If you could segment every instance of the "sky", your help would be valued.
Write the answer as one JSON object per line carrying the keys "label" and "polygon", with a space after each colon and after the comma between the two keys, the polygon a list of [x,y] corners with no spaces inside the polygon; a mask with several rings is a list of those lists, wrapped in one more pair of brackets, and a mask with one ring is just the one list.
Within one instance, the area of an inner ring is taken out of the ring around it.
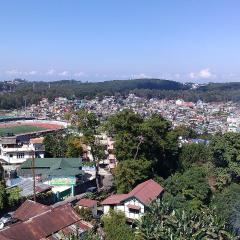
{"label": "sky", "polygon": [[116,79],[149,78],[162,78],[185,82],[219,82],[240,81],[240,0],[234,0],[38,0],[1,0],[0,5],[0,80],[7,80],[18,78],[48,81],[64,79],[73,79],[85,81],[100,81]]}

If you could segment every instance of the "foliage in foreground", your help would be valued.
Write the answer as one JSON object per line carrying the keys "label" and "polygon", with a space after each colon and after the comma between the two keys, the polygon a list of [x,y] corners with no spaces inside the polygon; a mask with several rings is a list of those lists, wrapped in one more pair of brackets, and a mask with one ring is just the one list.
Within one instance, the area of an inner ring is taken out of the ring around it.
{"label": "foliage in foreground", "polygon": [[125,215],[124,213],[119,211],[120,212],[113,211],[111,210],[107,215],[103,216],[102,220],[104,233],[105,233],[105,240],[132,240],[134,239],[134,235],[131,229],[131,228],[126,225],[126,220]]}
{"label": "foliage in foreground", "polygon": [[176,211],[171,209],[168,204],[160,201],[156,201],[149,207],[148,211],[141,219],[137,224],[138,226],[136,233],[136,240],[156,240],[154,239],[163,240],[186,240],[215,239],[222,239],[229,240],[236,239],[228,230],[227,232],[224,222],[219,219],[214,212],[208,209],[203,210],[200,214],[192,214],[184,212],[186,211],[176,210]]}

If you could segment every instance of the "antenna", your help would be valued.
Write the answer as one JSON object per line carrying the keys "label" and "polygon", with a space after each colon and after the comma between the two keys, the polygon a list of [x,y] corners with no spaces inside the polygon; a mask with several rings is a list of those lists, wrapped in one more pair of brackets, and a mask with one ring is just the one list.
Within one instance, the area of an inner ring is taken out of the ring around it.
{"label": "antenna", "polygon": [[33,150],[32,155],[32,169],[33,183],[33,201],[36,202],[36,187],[35,184],[36,186],[35,179],[35,155]]}

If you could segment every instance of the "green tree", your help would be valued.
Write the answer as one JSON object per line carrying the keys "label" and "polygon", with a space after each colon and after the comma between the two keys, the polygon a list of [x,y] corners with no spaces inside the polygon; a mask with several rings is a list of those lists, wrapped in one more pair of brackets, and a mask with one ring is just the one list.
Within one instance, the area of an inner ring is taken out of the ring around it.
{"label": "green tree", "polygon": [[144,120],[142,117],[130,110],[125,110],[109,118],[107,126],[110,134],[114,135],[116,152],[116,157],[119,162],[131,159],[135,160],[140,159],[145,159],[152,162],[152,174],[160,175],[164,177],[168,176],[176,170],[178,166],[178,153],[177,134],[171,130],[171,124],[160,116],[161,115],[154,114],[149,118]]}
{"label": "green tree", "polygon": [[211,195],[211,191],[210,187],[208,183],[206,171],[204,167],[194,166],[182,173],[177,173],[167,179],[164,184],[165,189],[174,197],[172,200],[173,206],[178,208],[182,208],[188,211],[200,211],[202,207],[208,205],[210,200]]}
{"label": "green tree", "polygon": [[15,188],[11,188],[7,190],[8,200],[8,206],[10,207],[14,207],[19,201],[21,197],[20,195],[21,189],[18,187],[13,187]]}
{"label": "green tree", "polygon": [[82,141],[85,144],[91,147],[91,152],[93,157],[93,161],[95,166],[96,176],[96,181],[97,189],[99,192],[100,188],[100,183],[99,166],[99,162],[104,156],[104,148],[100,143],[100,142],[96,136],[97,136],[99,125],[100,127],[100,122],[97,117],[94,113],[90,113],[87,111],[83,109],[79,110],[74,117],[74,119],[73,124],[77,126],[80,133],[83,134]]}
{"label": "green tree", "polygon": [[238,133],[225,133],[227,134],[214,136],[211,141],[209,146],[210,150],[210,155],[212,162],[216,169],[215,173],[221,173],[225,172],[225,177],[226,179],[230,178],[232,182],[233,181],[239,183],[240,181],[240,134]]}
{"label": "green tree", "polygon": [[183,169],[188,169],[193,164],[198,164],[200,165],[209,161],[210,156],[208,146],[207,146],[203,144],[185,144],[181,149],[180,155],[179,160],[180,158],[180,165],[181,165]]}
{"label": "green tree", "polygon": [[110,240],[133,240],[134,238],[134,236],[132,230],[126,224],[126,219],[124,213],[119,211],[120,212],[113,211],[111,210],[108,214],[103,216],[102,218],[103,228],[105,234],[105,238],[103,239]]}
{"label": "green tree", "polygon": [[66,151],[67,147],[66,142],[67,139],[65,135],[60,133],[55,133],[57,134],[47,134],[44,139],[43,143],[45,147],[45,151],[46,157],[66,157]]}
{"label": "green tree", "polygon": [[1,163],[0,164],[0,183],[4,178],[4,169]]}
{"label": "green tree", "polygon": [[180,136],[184,138],[185,139],[192,138],[196,138],[197,136],[197,134],[193,129],[183,125],[179,126],[177,126],[174,130],[175,133],[180,137]]}
{"label": "green tree", "polygon": [[5,210],[8,206],[8,195],[7,195],[5,183],[2,181],[0,181],[0,211],[1,211]]}
{"label": "green tree", "polygon": [[120,162],[117,166],[114,173],[114,179],[117,189],[118,193],[128,193],[134,187],[138,184],[145,180],[150,178],[152,173],[151,170],[151,161],[150,161],[143,159],[140,159],[136,160],[128,160]]}
{"label": "green tree", "polygon": [[90,208],[83,208],[85,207],[79,208],[78,205],[75,209],[76,211],[83,220],[87,221],[91,221],[93,219],[92,212]]}
{"label": "green tree", "polygon": [[216,210],[217,214],[218,212],[218,216],[225,220],[229,229],[230,229],[239,235],[240,233],[240,185],[235,183],[233,183],[228,187],[223,190],[223,191],[216,193],[212,203],[212,207],[217,209]]}
{"label": "green tree", "polygon": [[68,139],[66,144],[67,146],[66,156],[69,157],[78,157],[82,156],[83,152],[82,145],[82,141],[80,137],[70,136]]}

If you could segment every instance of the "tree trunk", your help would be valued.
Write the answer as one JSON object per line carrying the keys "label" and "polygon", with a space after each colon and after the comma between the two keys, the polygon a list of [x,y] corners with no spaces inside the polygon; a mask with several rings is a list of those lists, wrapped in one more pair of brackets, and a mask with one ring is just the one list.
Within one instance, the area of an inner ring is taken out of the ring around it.
{"label": "tree trunk", "polygon": [[100,188],[99,177],[99,165],[98,160],[96,160],[94,151],[92,146],[91,145],[91,150],[93,158],[95,169],[95,178],[96,182],[97,192],[100,192]]}

